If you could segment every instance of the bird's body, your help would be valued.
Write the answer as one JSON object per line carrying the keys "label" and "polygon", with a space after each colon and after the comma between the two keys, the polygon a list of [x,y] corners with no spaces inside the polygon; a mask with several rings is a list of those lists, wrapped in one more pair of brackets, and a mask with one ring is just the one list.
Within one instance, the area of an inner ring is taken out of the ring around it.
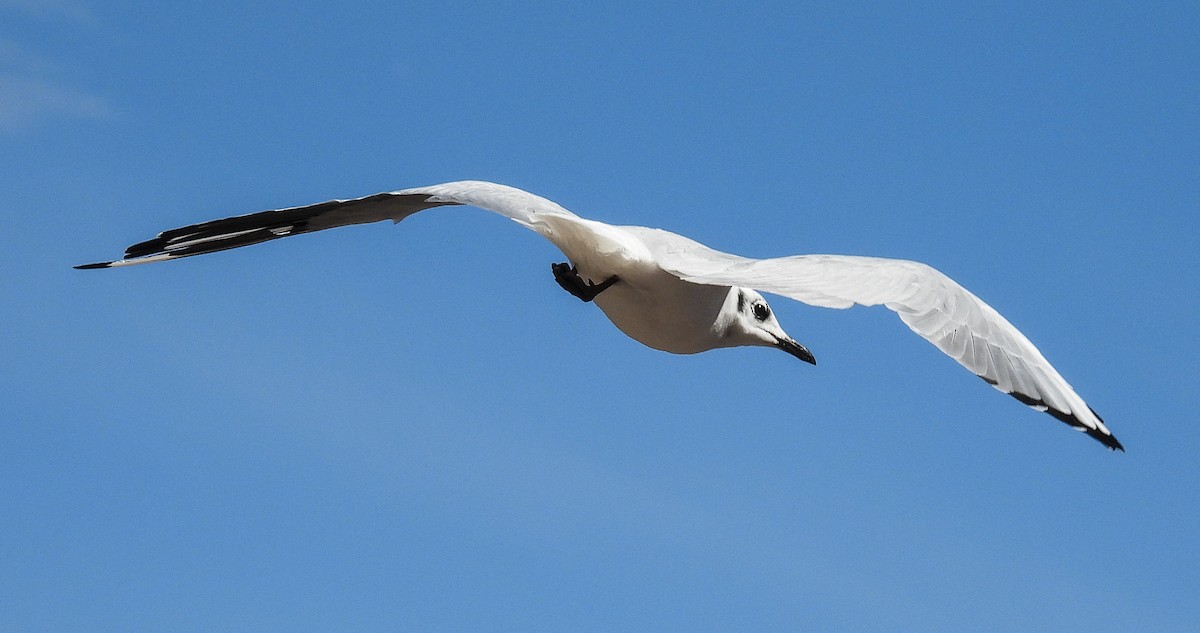
{"label": "bird's body", "polygon": [[1124,449],[1100,419],[1022,333],[987,304],[935,269],[913,261],[852,256],[808,255],[758,260],[723,253],[668,231],[634,226],[616,226],[581,218],[552,201],[512,187],[479,181],[461,181],[215,220],[168,231],[128,248],[124,260],[79,266],[92,269],[146,263],[212,252],[339,226],[387,220],[398,222],[420,210],[443,205],[471,205],[498,213],[539,233],[564,252],[570,263],[552,266],[556,281],[581,300],[594,302],[623,333],[653,349],[687,355],[722,347],[771,346],[815,364],[808,350],[786,334],[758,291],[782,295],[817,306],[834,308],[882,304],[894,311],[914,331],[999,390],[1040,411],[1044,411],[1114,449]]}
{"label": "bird's body", "polygon": [[[534,210],[530,213],[518,213],[509,216],[539,233],[561,250],[584,281],[597,284],[614,277],[620,281],[595,296],[594,301],[616,327],[631,338],[653,349],[680,354],[691,354],[739,344],[740,339],[734,335],[724,336],[721,308],[727,303],[733,290],[730,286],[693,283],[664,271],[638,231],[648,230],[643,227],[617,226],[580,217],[544,198],[495,183],[469,182],[403,190],[400,195],[412,193],[452,196],[468,204],[507,215],[515,211]],[[459,192],[468,187],[472,193],[465,196]]]}
{"label": "bird's body", "polygon": [[[729,303],[732,287],[697,284],[683,281],[653,266],[641,266],[632,274],[618,275],[622,282],[613,286],[596,297],[595,302],[615,326],[628,336],[651,348],[678,354],[691,354],[731,345],[720,345],[722,307]],[[598,277],[604,279],[609,278],[601,273]]]}
{"label": "bird's body", "polygon": [[698,353],[714,348],[722,308],[731,292],[731,287],[691,283],[663,270],[646,247],[630,228],[581,219],[566,220],[555,218],[550,221],[549,239],[562,250],[581,278],[595,285],[616,276],[620,281],[595,296],[594,301],[614,325],[629,337],[651,348],[678,354]]}

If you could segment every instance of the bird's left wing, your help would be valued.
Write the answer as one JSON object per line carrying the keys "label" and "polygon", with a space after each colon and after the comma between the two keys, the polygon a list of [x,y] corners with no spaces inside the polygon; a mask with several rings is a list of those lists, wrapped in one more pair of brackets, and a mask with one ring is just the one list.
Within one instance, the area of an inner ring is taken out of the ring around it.
{"label": "bird's left wing", "polygon": [[343,226],[390,220],[397,222],[421,210],[444,205],[471,205],[503,215],[552,239],[554,231],[546,221],[549,217],[578,222],[578,217],[549,200],[513,187],[480,181],[461,181],[376,194],[354,199],[329,201],[305,206],[266,211],[204,222],[162,232],[154,238],[128,247],[122,260],[80,265],[75,268],[104,268],[156,262],[236,248],[290,236]]}
{"label": "bird's left wing", "polygon": [[897,313],[908,327],[997,389],[1038,410],[1043,411],[1098,440],[1111,449],[1125,450],[1101,420],[1035,347],[1015,326],[982,300],[936,269],[918,262],[883,258],[825,255],[808,255],[758,260],[719,252],[682,236],[662,230],[627,227],[639,234],[663,269],[687,281],[705,284],[741,286],[784,296],[812,305],[831,308],[882,305]]}

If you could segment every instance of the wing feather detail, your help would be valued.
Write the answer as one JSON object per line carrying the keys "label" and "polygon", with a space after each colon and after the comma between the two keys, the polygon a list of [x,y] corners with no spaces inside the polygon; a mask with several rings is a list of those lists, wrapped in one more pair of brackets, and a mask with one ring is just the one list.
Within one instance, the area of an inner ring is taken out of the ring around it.
{"label": "wing feather detail", "polygon": [[997,389],[1084,432],[1114,450],[1124,450],[1102,421],[1025,336],[988,304],[936,269],[915,261],[868,257],[829,255],[807,255],[766,259],[750,259],[716,251],[692,240],[663,230],[630,227],[647,243],[663,269],[687,281],[706,284],[740,286],[788,297],[811,305],[830,308],[882,305],[895,312],[910,329]]}
{"label": "wing feather detail", "polygon": [[577,217],[553,202],[513,187],[478,181],[462,181],[381,193],[354,199],[329,201],[305,206],[265,211],[203,222],[165,231],[153,238],[128,247],[122,260],[81,265],[75,268],[105,268],[157,262],[242,247],[291,236],[344,226],[390,220],[397,222],[421,210],[448,205],[470,205],[497,213],[548,236],[550,230],[544,220],[551,216],[578,221]]}

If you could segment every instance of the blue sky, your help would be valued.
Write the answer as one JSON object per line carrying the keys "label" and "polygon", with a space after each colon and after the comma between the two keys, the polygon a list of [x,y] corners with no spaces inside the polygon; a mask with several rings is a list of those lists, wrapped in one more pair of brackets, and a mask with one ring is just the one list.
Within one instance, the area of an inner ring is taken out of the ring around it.
{"label": "blue sky", "polygon": [[[1195,425],[1200,193],[1200,12],[1190,3],[946,3],[941,5],[612,3],[587,8],[569,3],[205,3],[201,5],[0,0],[0,164],[4,165],[0,345],[8,367],[0,389],[0,629],[16,631],[607,631],[620,630],[1191,631],[1200,617],[1200,432]],[[596,220],[663,227],[749,257],[824,252],[912,258],[933,264],[985,299],[1027,333],[1129,449],[1118,455],[997,393],[914,336],[886,309],[824,310],[775,299],[781,323],[818,356],[816,368],[769,349],[739,349],[676,357],[639,346],[553,283],[548,266],[561,256],[538,236],[476,209],[442,209],[391,225],[353,227],[162,265],[83,273],[70,265],[109,258],[162,229],[221,216],[466,178],[494,180],[536,191]]]}

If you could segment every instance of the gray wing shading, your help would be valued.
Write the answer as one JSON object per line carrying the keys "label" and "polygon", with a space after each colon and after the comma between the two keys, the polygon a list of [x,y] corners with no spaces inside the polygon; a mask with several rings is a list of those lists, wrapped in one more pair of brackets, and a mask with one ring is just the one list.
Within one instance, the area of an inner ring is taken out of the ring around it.
{"label": "gray wing shading", "polygon": [[639,234],[663,269],[689,282],[741,286],[784,296],[812,305],[830,308],[846,308],[856,305],[882,305],[895,312],[909,328],[997,389],[1035,409],[1047,413],[1114,450],[1125,450],[1098,416],[1017,328],[982,300],[936,269],[918,262],[883,258],[825,255],[809,255],[757,260],[719,252],[681,236],[663,230],[630,228]]}
{"label": "gray wing shading", "polygon": [[515,188],[479,181],[462,181],[376,194],[348,200],[334,200],[306,206],[266,211],[193,224],[159,233],[155,238],[132,245],[126,249],[123,259],[75,266],[81,269],[117,267],[175,259],[241,247],[295,235],[343,226],[390,220],[397,222],[421,210],[444,205],[471,205],[498,213],[545,235],[549,231],[543,220],[547,216],[576,219],[574,215],[553,202]]}

